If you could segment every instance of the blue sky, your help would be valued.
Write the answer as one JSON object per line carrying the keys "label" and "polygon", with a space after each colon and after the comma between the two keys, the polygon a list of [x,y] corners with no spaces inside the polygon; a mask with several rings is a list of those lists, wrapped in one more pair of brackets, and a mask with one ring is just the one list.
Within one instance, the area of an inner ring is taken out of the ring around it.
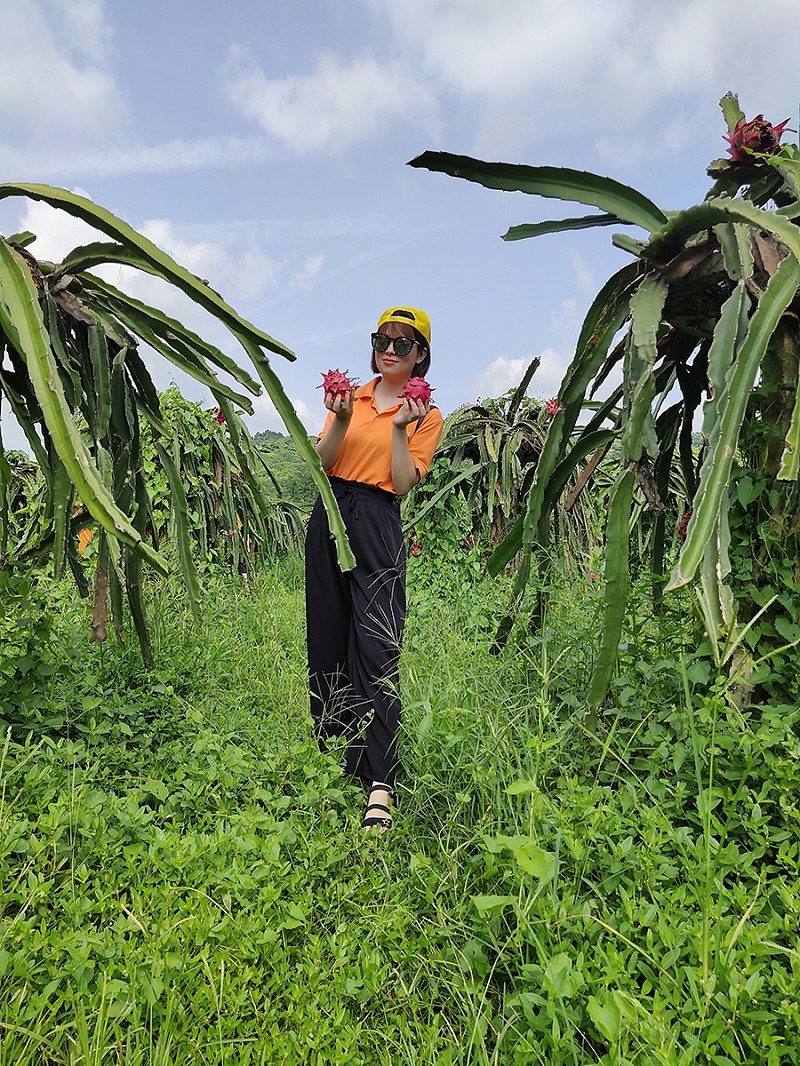
{"label": "blue sky", "polygon": [[[273,357],[274,367],[310,432],[322,424],[320,373],[334,366],[369,377],[369,336],[381,311],[394,302],[424,307],[432,317],[432,383],[443,412],[514,386],[534,354],[543,357],[530,391],[543,399],[555,394],[592,295],[628,257],[612,246],[609,228],[506,243],[499,238],[511,225],[584,212],[558,202],[497,191],[404,165],[424,150],[442,150],[486,159],[593,170],[633,185],[668,210],[692,205],[707,191],[706,164],[725,152],[719,97],[732,89],[746,114],[797,125],[800,4],[792,0],[669,0],[299,0],[0,0],[0,155],[4,180],[41,182],[81,191],[134,225],[218,290],[240,312],[296,352],[296,363]],[[0,232],[35,231],[34,255],[56,259],[93,236],[75,220],[17,198],[0,203]],[[113,271],[111,278],[143,299],[154,301],[238,357],[236,346],[216,323],[153,280]],[[148,362],[160,388],[175,380],[191,399],[213,401],[154,354]],[[251,432],[283,426],[264,398],[248,422]],[[21,444],[2,411],[4,437],[9,447]]]}

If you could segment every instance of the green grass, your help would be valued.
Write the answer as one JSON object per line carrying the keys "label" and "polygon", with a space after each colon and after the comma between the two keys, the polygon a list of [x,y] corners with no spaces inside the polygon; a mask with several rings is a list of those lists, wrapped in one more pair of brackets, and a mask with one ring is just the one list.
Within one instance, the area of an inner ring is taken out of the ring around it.
{"label": "green grass", "polygon": [[144,672],[134,647],[85,645],[85,611],[56,589],[55,613],[37,613],[36,591],[19,592],[27,620],[11,641],[7,614],[0,698],[17,723],[0,754],[0,1066],[35,1064],[434,1064],[663,1064],[796,1063],[800,1050],[798,712],[784,707],[740,713],[702,663],[680,664],[681,608],[659,623],[631,620],[614,695],[593,738],[583,730],[578,698],[590,671],[599,592],[588,582],[572,581],[552,590],[545,629],[499,657],[489,654],[491,619],[502,610],[503,590],[456,566],[431,581],[411,565],[411,606],[403,660],[405,730],[396,827],[382,838],[359,831],[364,793],[339,773],[336,754],[320,755],[311,737],[305,681],[302,572],[297,558],[252,574],[248,590],[230,575],[207,577],[201,628],[168,582],[150,590],[157,669]]}

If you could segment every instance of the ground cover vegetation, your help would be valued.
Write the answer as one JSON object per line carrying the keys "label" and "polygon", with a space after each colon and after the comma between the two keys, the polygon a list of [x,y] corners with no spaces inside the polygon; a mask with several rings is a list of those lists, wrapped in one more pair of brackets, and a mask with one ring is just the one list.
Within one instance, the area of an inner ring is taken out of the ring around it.
{"label": "ground cover vegetation", "polygon": [[499,655],[490,653],[492,634],[509,589],[483,577],[482,550],[457,534],[440,542],[427,537],[410,560],[411,609],[403,662],[406,716],[398,819],[391,835],[366,838],[359,828],[363,791],[341,777],[335,752],[320,755],[311,737],[304,670],[300,553],[257,565],[246,588],[233,568],[205,574],[199,628],[178,583],[147,578],[155,668],[144,670],[136,642],[85,643],[86,612],[65,583],[4,571],[0,700],[7,729],[0,759],[0,1064],[349,1063],[791,1063],[799,1052],[797,712],[739,710],[709,658],[687,655],[687,598],[654,618],[645,585],[636,584],[600,740],[587,736],[577,709],[604,600],[583,559],[552,561],[544,625]]}

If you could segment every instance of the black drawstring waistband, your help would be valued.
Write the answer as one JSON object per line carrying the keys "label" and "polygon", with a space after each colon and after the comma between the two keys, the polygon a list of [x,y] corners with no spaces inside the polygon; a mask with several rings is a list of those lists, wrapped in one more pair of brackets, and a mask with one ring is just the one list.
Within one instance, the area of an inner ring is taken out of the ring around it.
{"label": "black drawstring waistband", "polygon": [[381,506],[389,508],[399,514],[400,506],[400,500],[396,495],[378,487],[364,483],[331,476],[329,480],[337,501],[346,506],[351,510],[355,519],[359,517],[360,503],[371,505],[377,503]]}

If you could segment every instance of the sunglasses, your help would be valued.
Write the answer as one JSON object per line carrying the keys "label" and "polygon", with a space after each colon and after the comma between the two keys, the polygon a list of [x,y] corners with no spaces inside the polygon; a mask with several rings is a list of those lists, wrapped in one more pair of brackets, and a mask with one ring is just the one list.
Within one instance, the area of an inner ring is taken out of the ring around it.
{"label": "sunglasses", "polygon": [[371,339],[372,349],[376,352],[382,353],[388,350],[390,344],[393,346],[394,352],[398,357],[405,357],[410,353],[415,345],[422,347],[417,341],[403,336],[391,338],[384,334],[378,332],[371,334]]}

